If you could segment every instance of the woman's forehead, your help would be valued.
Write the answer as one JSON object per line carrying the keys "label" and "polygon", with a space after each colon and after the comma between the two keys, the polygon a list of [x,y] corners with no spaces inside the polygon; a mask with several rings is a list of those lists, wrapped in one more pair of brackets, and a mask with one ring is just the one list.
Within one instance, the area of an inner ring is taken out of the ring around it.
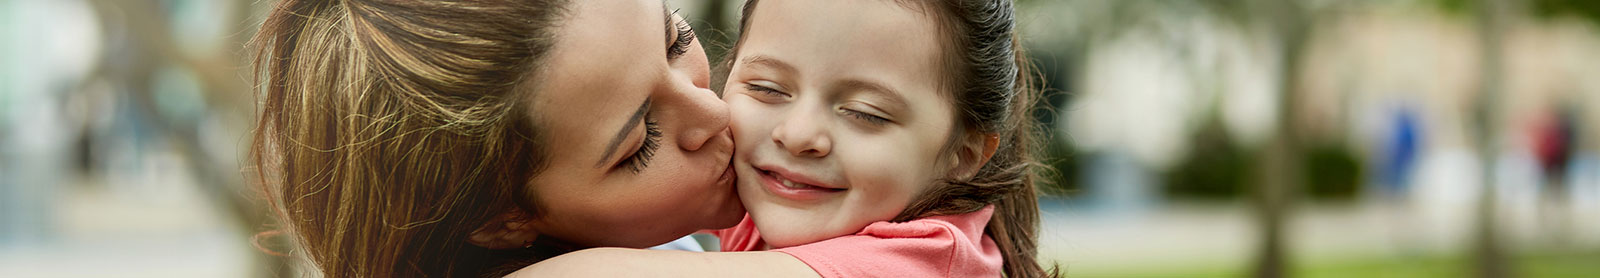
{"label": "woman's forehead", "polygon": [[665,34],[662,27],[665,23],[662,2],[645,0],[624,1],[583,1],[575,4],[569,19],[558,33],[558,38],[550,56],[539,71],[541,81],[534,90],[533,105],[544,117],[554,117],[563,110],[573,110],[589,116],[626,115],[636,103],[644,97],[663,72],[667,70],[664,60]]}
{"label": "woman's forehead", "polygon": [[567,157],[593,162],[586,158],[604,153],[597,142],[611,139],[616,131],[624,125],[667,74],[664,7],[660,1],[642,0],[622,1],[584,1],[574,4],[566,21],[557,33],[558,37],[549,57],[534,74],[539,75],[529,98],[529,107],[540,125],[550,132],[550,143],[564,147],[551,149],[551,155]]}

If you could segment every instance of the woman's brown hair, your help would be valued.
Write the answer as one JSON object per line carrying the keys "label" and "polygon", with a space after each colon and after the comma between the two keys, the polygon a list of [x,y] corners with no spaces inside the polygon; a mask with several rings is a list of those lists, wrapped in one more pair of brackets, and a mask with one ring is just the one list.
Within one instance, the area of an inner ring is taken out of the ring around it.
{"label": "woman's brown hair", "polygon": [[555,34],[567,3],[561,0],[392,1],[374,0],[285,0],[276,4],[253,41],[259,115],[251,150],[252,173],[295,247],[290,253],[306,260],[325,277],[459,277],[503,274],[507,263],[529,263],[540,255],[525,250],[497,251],[468,244],[467,237],[492,216],[519,208],[535,216],[539,211],[524,187],[544,161],[540,134],[526,100],[538,68],[556,39]]}
{"label": "woman's brown hair", "polygon": [[[1054,277],[1037,263],[1037,232],[1039,225],[1036,182],[1040,180],[1037,171],[1038,130],[1032,112],[1041,93],[1034,83],[1034,70],[1025,55],[1015,28],[1012,0],[952,0],[947,1],[898,1],[929,13],[943,32],[942,43],[946,92],[958,114],[957,124],[945,149],[954,152],[959,139],[970,133],[997,134],[999,141],[995,155],[971,178],[949,178],[918,196],[909,206],[891,221],[902,222],[930,216],[969,213],[994,204],[995,211],[984,232],[996,242],[1004,260],[1003,273],[1008,277]],[[734,63],[744,39],[742,35],[718,68],[724,76]],[[740,34],[747,32],[757,0],[747,0],[742,10]]]}

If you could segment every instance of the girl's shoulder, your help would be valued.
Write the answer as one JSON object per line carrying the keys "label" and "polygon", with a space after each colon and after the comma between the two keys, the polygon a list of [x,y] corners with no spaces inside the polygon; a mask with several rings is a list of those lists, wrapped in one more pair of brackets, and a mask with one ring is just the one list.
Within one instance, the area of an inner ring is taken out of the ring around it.
{"label": "girl's shoulder", "polygon": [[907,277],[998,277],[1003,261],[995,242],[983,233],[993,211],[992,206],[974,212],[964,214],[929,217],[898,223],[884,221],[871,224],[855,234],[804,245],[773,250],[792,255],[811,267],[824,277],[859,277],[885,273],[903,274]]}
{"label": "girl's shoulder", "polygon": [[986,226],[993,214],[994,208],[991,204],[977,211],[964,214],[933,216],[897,223],[885,221],[875,222],[856,234],[883,238],[942,238],[963,239],[967,242],[979,242],[983,237]]}
{"label": "girl's shoulder", "polygon": [[735,226],[721,230],[705,231],[716,236],[719,240],[720,251],[727,252],[760,251],[765,244],[750,215],[746,214],[744,218]]}

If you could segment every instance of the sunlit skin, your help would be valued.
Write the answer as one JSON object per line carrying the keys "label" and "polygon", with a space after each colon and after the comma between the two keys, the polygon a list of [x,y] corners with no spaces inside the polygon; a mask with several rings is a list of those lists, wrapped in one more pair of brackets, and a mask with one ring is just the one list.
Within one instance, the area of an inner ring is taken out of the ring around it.
{"label": "sunlit skin", "polygon": [[954,111],[947,97],[940,93],[939,50],[934,20],[893,1],[769,1],[758,6],[730,76],[725,98],[733,114],[732,127],[738,151],[733,161],[740,178],[738,192],[766,242],[777,249],[855,233],[870,223],[889,220],[902,211],[916,196],[950,173],[952,158],[940,157],[954,127]]}
{"label": "sunlit skin", "polygon": [[[553,237],[586,246],[651,247],[700,230],[729,227],[737,223],[744,212],[735,195],[729,164],[733,151],[726,106],[709,87],[708,61],[698,41],[690,44],[680,56],[669,59],[668,51],[680,32],[674,27],[681,18],[664,14],[661,0],[631,1],[575,1],[554,48],[533,91],[537,93],[529,100],[547,139],[548,166],[528,185],[542,214],[529,222],[540,237]],[[655,149],[644,164],[633,162],[647,143],[651,121],[659,131]]]}
{"label": "sunlit skin", "polygon": [[[738,191],[770,247],[793,246],[854,233],[872,222],[888,220],[904,209],[915,196],[949,174],[969,174],[993,152],[993,138],[965,136],[955,152],[944,151],[955,125],[954,108],[940,92],[939,43],[934,36],[938,31],[931,18],[892,1],[821,0],[817,1],[766,1],[757,6],[726,84],[725,97],[732,115],[732,127],[738,151],[731,162],[739,176]],[[629,276],[770,277],[819,277],[817,272],[793,256],[773,251],[731,252],[693,252],[607,248],[592,248],[563,255],[519,270],[514,277],[610,277]],[[823,188],[780,189],[779,175]]]}

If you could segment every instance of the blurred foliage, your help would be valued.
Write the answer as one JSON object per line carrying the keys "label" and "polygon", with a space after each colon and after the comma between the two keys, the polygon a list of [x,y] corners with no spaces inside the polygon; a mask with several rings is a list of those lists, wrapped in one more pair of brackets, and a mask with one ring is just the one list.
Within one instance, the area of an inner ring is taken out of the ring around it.
{"label": "blurred foliage", "polygon": [[1070,66],[1063,55],[1047,51],[1036,51],[1039,47],[1029,46],[1027,53],[1036,70],[1033,74],[1037,77],[1036,89],[1041,90],[1041,97],[1034,105],[1032,115],[1042,135],[1043,153],[1040,161],[1050,168],[1044,175],[1046,181],[1041,188],[1048,194],[1060,196],[1068,196],[1081,192],[1080,177],[1080,154],[1076,152],[1071,140],[1071,135],[1062,130],[1058,130],[1058,121],[1062,119],[1063,114],[1057,107],[1068,107],[1073,95],[1066,90],[1069,75],[1064,73]]}
{"label": "blurred foliage", "polygon": [[1350,147],[1346,144],[1332,143],[1323,143],[1310,146],[1303,157],[1304,161],[1307,186],[1307,195],[1316,200],[1335,200],[1346,201],[1355,199],[1361,191],[1361,184],[1362,168],[1361,162]]}
{"label": "blurred foliage", "polygon": [[1083,187],[1081,183],[1082,171],[1082,154],[1078,153],[1070,141],[1064,138],[1053,138],[1046,141],[1045,148],[1041,162],[1050,168],[1045,171],[1042,176],[1046,182],[1042,183],[1040,189],[1047,196],[1075,196],[1083,192]]}
{"label": "blurred foliage", "polygon": [[1220,118],[1213,116],[1207,119],[1188,142],[1190,154],[1165,173],[1166,185],[1163,190],[1168,196],[1182,198],[1229,200],[1242,196],[1255,173],[1253,169],[1258,156],[1255,150],[1247,149],[1235,143],[1223,127]]}
{"label": "blurred foliage", "polygon": [[1471,5],[1481,0],[1435,0],[1437,5],[1443,10],[1460,14],[1465,14],[1470,12]]}
{"label": "blurred foliage", "polygon": [[1600,1],[1590,0],[1532,0],[1532,12],[1536,15],[1547,18],[1557,16],[1576,16],[1588,19],[1600,25]]}
{"label": "blurred foliage", "polygon": [[[1254,170],[1258,158],[1257,151],[1237,144],[1215,117],[1210,117],[1189,142],[1191,154],[1164,174],[1166,185],[1163,191],[1168,196],[1179,198],[1230,200],[1243,196],[1255,175]],[[1305,166],[1306,195],[1315,200],[1352,200],[1361,192],[1362,162],[1346,144],[1330,143],[1310,145],[1301,157]]]}
{"label": "blurred foliage", "polygon": [[[1525,2],[1531,14],[1539,18],[1550,18],[1564,16],[1573,16],[1586,19],[1596,24],[1600,24],[1600,1],[1592,0],[1527,0]],[[1438,6],[1444,10],[1460,14],[1471,14],[1471,9],[1482,0],[1435,0]]]}

